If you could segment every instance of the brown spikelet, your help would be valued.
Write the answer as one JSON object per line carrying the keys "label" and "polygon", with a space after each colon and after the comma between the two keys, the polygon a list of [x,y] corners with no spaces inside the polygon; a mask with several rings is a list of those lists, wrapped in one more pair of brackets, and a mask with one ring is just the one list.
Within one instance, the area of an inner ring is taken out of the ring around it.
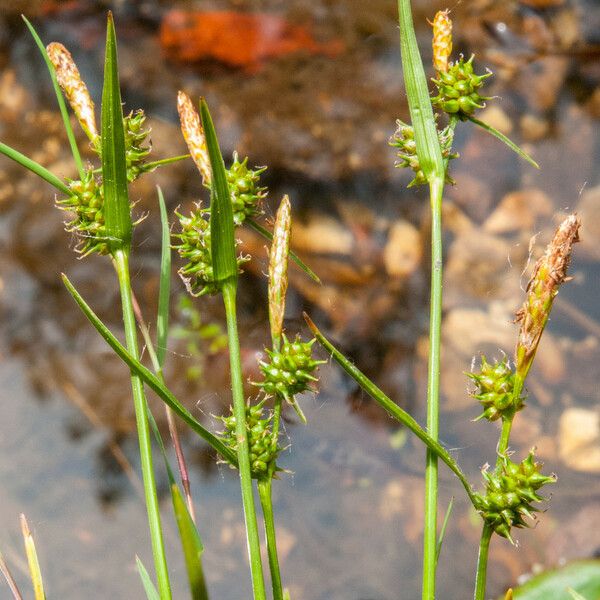
{"label": "brown spikelet", "polygon": [[449,9],[437,12],[432,23],[433,31],[433,39],[432,43],[433,53],[433,63],[436,71],[445,73],[448,69],[448,63],[450,55],[452,51],[452,22],[449,16]]}
{"label": "brown spikelet", "polygon": [[203,179],[203,183],[206,187],[210,187],[212,177],[209,157],[204,133],[199,116],[190,98],[183,91],[178,92],[177,104],[181,125],[181,129],[185,140],[193,160],[197,167]]}
{"label": "brown spikelet", "polygon": [[551,311],[553,301],[561,284],[567,279],[567,271],[570,261],[573,244],[579,241],[580,218],[575,214],[571,214],[561,223],[542,257],[536,262],[532,275],[527,287],[527,294],[525,302],[516,314],[516,322],[520,323],[520,328],[516,350],[516,375],[524,379],[531,365],[541,337]]}
{"label": "brown spikelet", "polygon": [[287,271],[291,232],[291,206],[288,196],[284,195],[277,213],[273,233],[273,240],[269,255],[269,315],[272,339],[278,340],[282,333],[286,294],[288,285]]}
{"label": "brown spikelet", "polygon": [[48,45],[46,50],[56,72],[57,80],[78,120],[82,128],[91,141],[95,141],[98,136],[98,132],[95,119],[94,104],[88,90],[70,53],[61,43],[53,42]]}

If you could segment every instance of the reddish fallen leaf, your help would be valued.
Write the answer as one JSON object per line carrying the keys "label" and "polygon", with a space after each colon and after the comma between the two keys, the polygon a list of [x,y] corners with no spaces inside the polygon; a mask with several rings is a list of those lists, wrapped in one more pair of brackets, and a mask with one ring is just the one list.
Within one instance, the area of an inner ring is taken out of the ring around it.
{"label": "reddish fallen leaf", "polygon": [[204,60],[213,60],[251,72],[259,70],[264,62],[270,59],[300,51],[334,57],[344,49],[340,39],[322,43],[315,40],[308,28],[291,24],[280,16],[262,13],[247,14],[230,11],[189,11],[173,10],[166,13],[162,19],[160,31],[160,43],[169,58],[183,62],[194,62]]}
{"label": "reddish fallen leaf", "polygon": [[40,9],[40,14],[43,16],[48,16],[62,12],[74,10],[80,8],[80,4],[79,0],[43,0]]}

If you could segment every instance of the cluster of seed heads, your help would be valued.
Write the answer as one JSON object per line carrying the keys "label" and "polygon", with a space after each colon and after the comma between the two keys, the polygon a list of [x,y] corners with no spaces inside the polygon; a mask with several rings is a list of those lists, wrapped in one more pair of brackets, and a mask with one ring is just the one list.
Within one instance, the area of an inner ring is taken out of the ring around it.
{"label": "cluster of seed heads", "polygon": [[259,186],[260,180],[260,175],[266,170],[266,166],[252,170],[248,166],[248,156],[241,161],[239,161],[236,151],[233,155],[233,162],[229,169],[226,169],[226,176],[231,196],[234,220],[235,225],[239,226],[248,218],[253,218],[261,214],[262,210],[262,202],[266,194],[267,188]]}
{"label": "cluster of seed heads", "polygon": [[[398,119],[396,132],[390,140],[389,144],[399,150],[397,154],[398,160],[395,165],[398,168],[410,168],[414,172],[415,176],[408,186],[409,188],[414,186],[423,185],[427,183],[426,177],[421,167],[419,159],[417,155],[416,144],[414,138],[414,128]],[[438,138],[444,159],[449,160],[458,157],[458,153],[452,153],[453,131],[449,126],[441,130],[438,130]],[[454,183],[446,169],[446,183]]]}
{"label": "cluster of seed heads", "polygon": [[491,98],[480,95],[479,91],[486,79],[493,74],[489,71],[482,75],[475,75],[473,68],[474,54],[466,62],[461,55],[458,61],[450,65],[447,70],[438,72],[438,79],[433,79],[438,91],[438,95],[432,98],[432,104],[447,113],[456,115],[460,118],[470,117],[476,109],[484,108],[484,102]]}
{"label": "cluster of seed heads", "polygon": [[67,231],[76,235],[78,242],[75,250],[85,256],[95,252],[99,254],[108,254],[108,249],[104,215],[103,209],[104,201],[101,184],[94,174],[93,170],[89,169],[84,174],[83,179],[70,181],[68,186],[72,193],[67,197],[56,201],[58,208],[73,214],[73,218],[65,223]]}
{"label": "cluster of seed heads", "polygon": [[520,397],[514,398],[515,374],[506,357],[494,363],[488,363],[485,356],[481,356],[480,373],[466,373],[471,378],[477,387],[472,394],[480,403],[483,408],[483,412],[476,420],[485,418],[490,421],[494,421],[504,416],[510,418],[524,406],[524,398]]}
{"label": "cluster of seed heads", "polygon": [[[174,235],[181,242],[173,246],[187,263],[178,271],[190,293],[195,296],[217,293],[220,289],[217,281],[215,280],[212,261],[210,222],[210,210],[199,206],[187,216],[175,211],[181,226],[181,233]],[[239,268],[250,259],[240,255],[237,260]]]}
{"label": "cluster of seed heads", "polygon": [[[264,417],[264,406],[265,400],[255,405],[246,407],[246,425],[252,477],[258,479],[276,470],[275,462],[281,449],[278,444],[278,433],[272,431],[273,414]],[[225,426],[225,430],[221,434],[223,441],[233,450],[237,452],[236,419],[232,414],[227,417],[220,417]]]}
{"label": "cluster of seed heads", "polygon": [[298,335],[291,343],[283,333],[281,346],[279,350],[271,349],[266,349],[269,360],[260,362],[260,369],[263,375],[263,381],[255,383],[268,396],[280,396],[293,406],[302,421],[306,423],[306,418],[295,400],[295,396],[306,391],[313,391],[311,384],[318,380],[313,374],[318,366],[326,361],[313,360],[312,355],[312,349],[315,339],[303,343]]}
{"label": "cluster of seed heads", "polygon": [[145,161],[151,151],[151,146],[148,140],[150,132],[150,128],[144,128],[146,117],[143,110],[138,110],[125,116],[123,121],[124,125],[126,158],[127,176],[128,181],[132,182],[140,175],[146,171],[145,166]]}
{"label": "cluster of seed heads", "polygon": [[510,532],[511,527],[521,528],[528,526],[524,516],[532,520],[537,509],[532,504],[546,500],[536,492],[544,485],[556,481],[556,476],[546,476],[540,473],[541,464],[535,462],[534,452],[532,449],[528,456],[520,463],[513,462],[507,457],[503,457],[499,468],[493,472],[482,471],[486,486],[485,494],[476,494],[476,501],[477,507],[483,518],[494,530],[497,534],[508,539],[513,542]]}

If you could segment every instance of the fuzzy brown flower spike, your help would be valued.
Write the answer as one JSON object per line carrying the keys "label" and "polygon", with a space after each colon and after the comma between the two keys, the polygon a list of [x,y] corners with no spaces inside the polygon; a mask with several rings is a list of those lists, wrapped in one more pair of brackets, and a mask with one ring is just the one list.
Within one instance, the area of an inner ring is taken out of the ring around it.
{"label": "fuzzy brown flower spike", "polygon": [[192,158],[202,176],[203,184],[210,189],[212,176],[210,162],[204,132],[201,124],[199,115],[195,108],[191,99],[184,92],[178,91],[177,106],[181,124],[181,129]]}
{"label": "fuzzy brown flower spike", "polygon": [[527,296],[524,304],[516,315],[516,321],[520,324],[520,328],[516,350],[516,374],[519,379],[524,380],[532,363],[542,334],[548,319],[552,306],[553,301],[561,284],[567,279],[567,271],[570,261],[573,244],[579,240],[580,218],[574,214],[567,217],[560,225],[542,257],[536,263],[530,280],[527,287]]}
{"label": "fuzzy brown flower spike", "polygon": [[434,17],[434,21],[430,23],[433,28],[433,38],[432,42],[433,56],[433,63],[436,70],[441,73],[447,72],[448,68],[448,61],[452,51],[452,22],[449,16],[450,10],[447,9],[442,11],[438,11]]}
{"label": "fuzzy brown flower spike", "polygon": [[94,104],[88,90],[70,53],[61,43],[53,42],[48,45],[46,49],[50,60],[54,67],[58,82],[86,135],[94,142],[99,137],[95,119]]}

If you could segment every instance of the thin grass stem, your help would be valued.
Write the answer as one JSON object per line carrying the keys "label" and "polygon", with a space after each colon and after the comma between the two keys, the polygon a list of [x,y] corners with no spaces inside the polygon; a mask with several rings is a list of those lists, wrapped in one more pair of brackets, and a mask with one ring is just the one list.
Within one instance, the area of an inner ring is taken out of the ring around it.
{"label": "thin grass stem", "polygon": [[[131,371],[131,380],[138,435],[142,473],[153,555],[159,592],[161,600],[171,600],[171,592],[163,538],[152,455],[150,431],[148,420],[148,409],[142,379],[135,373]],[[139,353],[129,271],[129,260],[127,252],[123,250],[116,250],[113,254],[113,261],[119,282],[127,347],[134,358],[139,359]]]}
{"label": "thin grass stem", "polygon": [[273,600],[283,600],[283,593],[277,549],[276,536],[272,498],[272,475],[270,472],[266,477],[258,481],[258,489],[263,515],[267,544],[267,550],[272,582]]}
{"label": "thin grass stem", "polygon": [[475,587],[474,600],[485,600],[486,585],[487,577],[487,567],[490,541],[493,533],[492,527],[487,524],[484,524],[480,541],[479,548]]}
{"label": "thin grass stem", "polygon": [[246,409],[244,397],[239,339],[237,326],[236,301],[236,280],[226,280],[222,286],[222,292],[226,314],[230,361],[233,408],[236,424],[237,453],[244,513],[253,586],[254,600],[266,600],[266,594],[262,568],[262,564],[256,512],[252,484],[248,441],[246,427]]}
{"label": "thin grass stem", "polygon": [[[432,218],[431,251],[431,281],[429,349],[427,403],[427,431],[434,440],[438,441],[439,421],[439,384],[440,362],[443,264],[442,260],[442,242],[441,205],[443,186],[443,180],[435,178],[430,185],[430,191]],[[438,466],[438,455],[428,448],[426,460],[425,485],[425,518],[423,567],[423,598],[431,599],[435,598],[435,578],[437,547]]]}

